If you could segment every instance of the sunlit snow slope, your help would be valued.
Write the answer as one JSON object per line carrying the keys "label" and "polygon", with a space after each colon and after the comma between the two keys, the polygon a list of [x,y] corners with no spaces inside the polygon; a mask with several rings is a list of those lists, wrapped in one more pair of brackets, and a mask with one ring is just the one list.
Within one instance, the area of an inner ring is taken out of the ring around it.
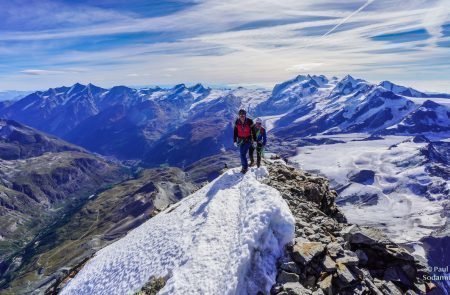
{"label": "sunlit snow slope", "polygon": [[159,214],[131,232],[125,237],[98,252],[63,290],[61,294],[129,294],[138,290],[153,277],[167,277],[168,281],[159,294],[255,294],[260,290],[267,293],[275,281],[277,258],[281,255],[284,245],[294,238],[294,219],[287,205],[277,190],[258,181],[268,174],[265,168],[252,169],[245,175],[240,174],[237,169],[231,169],[200,190]]}
{"label": "sunlit snow slope", "polygon": [[382,228],[394,242],[400,243],[417,242],[423,237],[444,226],[447,220],[443,211],[443,204],[446,200],[449,184],[445,179],[446,175],[439,176],[428,172],[427,165],[428,161],[422,150],[427,148],[427,143],[414,143],[412,137],[402,136],[389,136],[376,140],[364,140],[358,136],[367,137],[367,134],[350,134],[343,136],[332,136],[326,137],[340,140],[344,142],[328,145],[300,147],[298,154],[289,160],[298,163],[301,168],[308,171],[319,172],[332,180],[333,187],[339,192],[338,204],[350,223],[372,226]]}

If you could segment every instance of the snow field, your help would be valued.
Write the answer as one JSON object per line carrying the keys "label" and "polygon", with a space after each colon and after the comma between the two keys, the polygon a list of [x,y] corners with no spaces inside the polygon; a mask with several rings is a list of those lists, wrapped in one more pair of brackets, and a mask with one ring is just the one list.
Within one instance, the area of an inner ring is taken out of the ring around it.
{"label": "snow field", "polygon": [[[428,235],[445,224],[446,218],[441,215],[443,209],[441,203],[435,200],[430,200],[423,196],[416,195],[412,188],[418,185],[426,185],[443,181],[441,179],[428,175],[421,164],[424,159],[420,154],[420,148],[425,147],[426,143],[415,143],[407,140],[412,137],[394,136],[388,136],[382,140],[362,141],[351,141],[350,137],[343,137],[337,138],[347,142],[328,145],[300,147],[298,154],[290,159],[298,164],[302,169],[319,172],[329,178],[333,187],[343,187],[350,184],[341,191],[339,195],[342,199],[353,196],[363,196],[378,195],[377,204],[371,205],[359,203],[347,203],[340,207],[350,223],[373,226],[383,229],[394,242],[403,243],[415,242]],[[361,184],[349,181],[349,176],[362,170],[371,170],[375,172],[374,184]],[[441,196],[430,196],[437,199]],[[360,138],[356,134],[354,138]]]}
{"label": "snow field", "polygon": [[295,221],[287,205],[278,191],[257,181],[269,174],[265,168],[252,168],[244,175],[240,174],[237,168],[229,170],[217,179],[190,196],[170,207],[131,232],[123,238],[99,251],[63,290],[61,294],[131,294],[139,289],[153,277],[165,277],[169,280],[159,294],[255,294],[260,290],[267,292],[275,281],[276,269],[276,260],[281,256],[284,246],[294,238]]}

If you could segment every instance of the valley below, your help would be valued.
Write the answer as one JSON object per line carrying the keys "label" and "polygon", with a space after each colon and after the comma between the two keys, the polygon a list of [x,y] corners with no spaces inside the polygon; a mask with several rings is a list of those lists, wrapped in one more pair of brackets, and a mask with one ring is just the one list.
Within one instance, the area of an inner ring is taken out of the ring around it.
{"label": "valley below", "polygon": [[[198,84],[191,86],[180,84],[170,88],[133,88],[118,86],[107,89],[90,84],[59,87],[33,93],[0,107],[0,153],[0,221],[5,224],[0,233],[0,287],[5,294],[56,291],[61,281],[92,257],[97,251],[121,239],[134,229],[217,178],[230,168],[239,166],[238,152],[232,141],[233,126],[238,109],[245,109],[251,118],[261,117],[268,133],[267,155],[277,155],[288,164],[312,174],[326,177],[337,194],[335,202],[350,223],[380,229],[390,239],[408,249],[412,255],[430,266],[449,266],[448,250],[450,205],[450,99],[448,94],[430,94],[385,81],[375,84],[349,75],[343,78],[309,75],[301,75],[277,85],[272,89],[211,88]],[[441,282],[436,282],[444,293],[450,289]]]}

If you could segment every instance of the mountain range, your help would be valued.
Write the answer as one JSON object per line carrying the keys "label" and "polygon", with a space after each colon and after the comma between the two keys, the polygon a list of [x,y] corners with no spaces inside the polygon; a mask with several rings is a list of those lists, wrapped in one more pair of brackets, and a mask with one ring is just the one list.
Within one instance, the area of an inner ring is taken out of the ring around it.
{"label": "mountain range", "polygon": [[90,84],[78,84],[34,92],[18,100],[0,103],[0,175],[0,217],[7,226],[0,233],[0,245],[3,249],[0,264],[0,286],[8,286],[17,292],[27,280],[39,283],[29,285],[28,291],[39,286],[45,289],[67,274],[67,269],[82,264],[97,250],[119,239],[151,217],[193,192],[200,186],[219,177],[225,169],[239,164],[232,141],[232,131],[237,111],[243,107],[252,118],[261,117],[269,135],[267,150],[277,154],[296,167],[328,177],[339,194],[336,201],[351,222],[381,228],[393,239],[433,264],[446,262],[446,241],[448,237],[449,180],[450,95],[424,92],[385,81],[375,84],[349,75],[341,79],[319,75],[301,75],[277,85],[271,91],[264,89],[229,88],[213,89],[199,84],[189,87],[181,83],[171,88],[134,88],[118,86],[107,89]]}
{"label": "mountain range", "polygon": [[[275,121],[272,133],[278,137],[303,137],[312,135],[360,132],[386,134],[420,134],[428,132],[449,132],[450,128],[448,123],[449,107],[446,94],[428,94],[385,81],[377,85],[348,76],[341,79],[307,75],[298,77],[275,86],[272,92],[261,89],[211,89],[199,84],[190,87],[180,84],[168,89],[154,88],[136,89],[120,86],[104,89],[91,84],[86,85],[76,84],[70,87],[51,88],[46,91],[33,93],[9,105],[0,108],[0,116],[18,121],[57,136],[94,152],[124,160],[139,160],[144,165],[151,166],[165,164],[182,167],[231,147],[231,140],[226,140],[232,127],[236,112],[240,108],[245,108],[253,116],[263,116]],[[434,101],[432,97],[438,97],[442,100]]]}

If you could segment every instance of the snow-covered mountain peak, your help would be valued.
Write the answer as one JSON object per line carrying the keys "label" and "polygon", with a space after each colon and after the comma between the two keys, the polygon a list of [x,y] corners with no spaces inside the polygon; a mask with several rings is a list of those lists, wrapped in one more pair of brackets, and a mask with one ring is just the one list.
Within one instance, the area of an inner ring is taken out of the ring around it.
{"label": "snow-covered mountain peak", "polygon": [[285,245],[294,238],[295,220],[279,191],[260,182],[260,179],[268,175],[266,168],[251,169],[245,176],[236,169],[229,170],[212,182],[190,196],[170,207],[131,232],[122,239],[99,251],[83,268],[71,282],[62,290],[62,294],[128,294],[136,292],[151,278],[163,277],[167,279],[166,284],[159,294],[239,294],[247,291],[269,293],[277,272],[276,261],[282,254]]}
{"label": "snow-covered mountain peak", "polygon": [[422,92],[421,92],[409,87],[405,87],[400,85],[395,84],[389,81],[383,81],[379,83],[379,87],[380,86],[399,95],[401,95],[409,97],[428,97],[428,95]]}
{"label": "snow-covered mountain peak", "polygon": [[91,83],[90,83],[86,85],[86,88],[90,91],[97,91],[99,90],[104,91],[107,89],[102,88]]}
{"label": "snow-covered mountain peak", "polygon": [[450,132],[450,107],[446,105],[442,105],[430,100],[426,100],[422,105],[418,106],[416,105],[413,110],[403,117],[399,123],[392,126],[381,132],[387,134],[417,134],[440,133],[442,134]]}
{"label": "snow-covered mountain peak", "polygon": [[197,93],[203,93],[207,91],[208,89],[209,88],[205,88],[201,83],[197,83],[197,84],[193,86],[188,88],[189,90],[189,91]]}
{"label": "snow-covered mountain peak", "polygon": [[437,103],[431,100],[426,100],[422,105],[421,107],[424,108],[429,109],[433,109],[435,110],[439,108],[439,107],[443,107],[443,105]]}
{"label": "snow-covered mountain peak", "polygon": [[406,98],[403,98],[395,93],[391,91],[379,86],[371,85],[372,86],[367,94],[367,97],[370,98],[380,97],[386,99],[391,99],[395,100],[398,99],[402,99],[406,100]]}
{"label": "snow-covered mountain peak", "polygon": [[181,83],[182,84],[178,84],[173,87],[172,90],[174,92],[182,91],[186,89],[187,88],[185,84]]}
{"label": "snow-covered mountain peak", "polygon": [[272,95],[274,97],[279,97],[287,95],[296,95],[307,96],[316,93],[318,88],[324,87],[328,83],[328,79],[324,76],[317,76],[313,75],[313,76],[308,75],[306,76],[300,75],[295,78],[282,83],[277,85],[273,88]]}
{"label": "snow-covered mountain peak", "polygon": [[342,95],[347,95],[353,92],[358,91],[363,88],[367,88],[367,86],[371,84],[362,79],[356,79],[351,76],[351,75],[347,75],[337,83],[335,87],[331,92],[331,96]]}
{"label": "snow-covered mountain peak", "polygon": [[382,87],[386,88],[388,90],[393,90],[391,89],[395,86],[398,86],[389,81],[386,80],[381,82],[378,84]]}
{"label": "snow-covered mountain peak", "polygon": [[310,75],[299,75],[297,76],[293,79],[291,81],[299,82],[308,80],[310,79]]}
{"label": "snow-covered mountain peak", "polygon": [[80,92],[86,88],[86,85],[80,84],[81,83],[76,83],[72,86],[71,86],[67,93],[68,94],[70,95],[71,94],[75,93]]}
{"label": "snow-covered mountain peak", "polygon": [[355,86],[360,83],[366,83],[368,82],[362,79],[356,78],[348,74],[340,81],[340,83],[345,84],[349,83],[353,86]]}
{"label": "snow-covered mountain peak", "polygon": [[329,79],[326,76],[322,75],[308,75],[309,79],[314,81],[315,82],[321,87],[329,83]]}

